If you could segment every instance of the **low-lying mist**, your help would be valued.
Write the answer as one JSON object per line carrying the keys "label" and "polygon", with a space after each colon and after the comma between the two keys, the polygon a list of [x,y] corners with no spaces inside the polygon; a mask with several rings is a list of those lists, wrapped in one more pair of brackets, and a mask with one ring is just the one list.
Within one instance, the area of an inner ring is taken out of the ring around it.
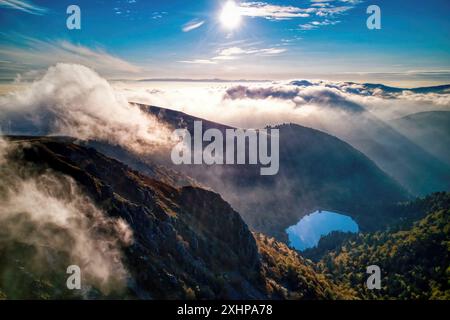
{"label": "low-lying mist", "polygon": [[[130,101],[138,102],[173,109],[213,121],[237,127],[248,128],[260,128],[270,124],[295,123],[317,128],[323,118],[332,121],[343,112],[365,111],[369,112],[381,120],[386,121],[417,112],[441,110],[450,111],[450,95],[448,91],[441,91],[421,93],[398,89],[394,91],[362,84],[339,82],[320,81],[314,82],[305,81],[250,83],[186,83],[133,82],[115,82],[111,85]],[[339,127],[339,122],[334,124]]]}
{"label": "low-lying mist", "polygon": [[[133,238],[132,231],[124,220],[109,217],[93,203],[89,197],[83,193],[72,178],[49,171],[39,173],[34,168],[27,165],[21,165],[9,159],[9,154],[21,154],[13,143],[0,139],[0,257],[0,289],[10,298],[18,298],[29,297],[33,291],[33,287],[43,279],[47,279],[56,297],[64,297],[57,292],[67,292],[65,279],[70,275],[65,273],[68,266],[77,265],[81,270],[82,294],[88,294],[93,287],[105,295],[122,292],[127,284],[128,272],[124,264],[123,248],[131,244]],[[28,288],[25,280],[32,275],[38,279],[31,279]]]}

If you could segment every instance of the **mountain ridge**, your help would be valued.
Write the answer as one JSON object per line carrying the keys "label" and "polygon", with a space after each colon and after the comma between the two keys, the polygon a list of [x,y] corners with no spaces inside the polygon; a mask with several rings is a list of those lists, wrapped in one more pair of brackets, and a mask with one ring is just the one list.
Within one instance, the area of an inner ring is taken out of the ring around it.
{"label": "mountain ridge", "polygon": [[[130,226],[134,235],[134,242],[124,249],[124,261],[129,273],[126,291],[106,296],[93,287],[85,293],[91,298],[189,299],[286,299],[291,297],[322,299],[341,296],[337,292],[331,295],[323,290],[336,287],[329,279],[318,277],[304,260],[299,260],[295,265],[304,264],[304,268],[292,271],[303,275],[296,288],[283,284],[285,273],[267,275],[266,256],[260,255],[261,246],[236,211],[216,193],[191,186],[175,187],[146,176],[113,159],[106,157],[94,149],[74,143],[73,139],[65,137],[8,137],[8,142],[15,146],[6,157],[22,170],[29,168],[27,179],[39,178],[42,174],[57,174],[71,177],[108,216],[121,218]],[[7,251],[0,245],[0,252],[8,253],[0,258],[0,294],[10,298],[81,298],[66,290],[62,290],[53,279],[64,278],[65,269],[54,270],[50,265],[43,274],[26,260],[16,259],[28,250],[21,249],[17,252]],[[59,261],[49,242],[47,255]],[[322,289],[316,288],[308,279],[320,279]],[[1,275],[15,275],[6,281]],[[18,268],[25,270],[27,276],[17,272]],[[17,261],[17,265],[11,266],[6,261]],[[30,291],[30,286],[37,288]]]}
{"label": "mountain ridge", "polygon": [[[407,192],[396,182],[377,167],[375,163],[358,150],[334,136],[330,135],[319,130],[291,124],[272,127],[280,130],[280,172],[275,176],[260,177],[258,166],[245,165],[237,166],[207,166],[201,165],[171,166],[176,170],[182,172],[218,192],[237,209],[253,229],[286,242],[287,238],[284,230],[298,221],[302,216],[312,212],[318,207],[324,207],[347,213],[356,218],[363,230],[380,227],[382,223],[379,218],[370,217],[371,214],[376,215],[381,211],[381,202],[390,203],[408,199]],[[216,128],[223,131],[232,127],[208,121],[176,111],[152,106],[141,105],[139,106],[173,128],[185,128],[192,132],[194,121],[203,120],[203,129]],[[274,197],[270,196],[272,190],[280,190]],[[276,186],[281,183],[284,185],[283,191]],[[165,165],[170,166],[170,159],[165,159]],[[354,205],[355,200],[360,198],[360,204]]]}

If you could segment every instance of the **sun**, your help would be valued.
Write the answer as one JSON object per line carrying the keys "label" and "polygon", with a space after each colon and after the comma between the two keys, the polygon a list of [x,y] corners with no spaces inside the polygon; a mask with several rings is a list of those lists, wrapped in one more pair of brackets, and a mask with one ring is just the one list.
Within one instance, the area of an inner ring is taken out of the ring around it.
{"label": "sun", "polygon": [[228,29],[229,30],[233,30],[240,26],[241,20],[241,16],[240,9],[236,4],[235,2],[230,0],[225,3],[220,14],[220,21],[224,28]]}

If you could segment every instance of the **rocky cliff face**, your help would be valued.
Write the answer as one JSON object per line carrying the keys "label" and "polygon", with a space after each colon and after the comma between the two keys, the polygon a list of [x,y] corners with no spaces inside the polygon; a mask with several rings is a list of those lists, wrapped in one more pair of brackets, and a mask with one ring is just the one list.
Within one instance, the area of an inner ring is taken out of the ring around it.
{"label": "rocky cliff face", "polygon": [[[120,219],[126,223],[133,235],[133,240],[122,244],[123,258],[118,255],[114,259],[122,259],[127,273],[125,288],[106,293],[94,284],[80,294],[69,291],[65,288],[66,264],[71,262],[69,253],[74,245],[70,237],[41,238],[40,246],[45,245],[45,259],[41,259],[39,269],[34,262],[36,248],[27,244],[26,235],[15,237],[16,243],[4,243],[4,227],[0,231],[0,298],[104,298],[189,299],[313,299],[352,298],[351,293],[345,294],[329,279],[315,270],[314,265],[283,244],[261,234],[252,234],[237,212],[216,193],[193,186],[177,187],[142,174],[113,159],[107,157],[92,148],[85,147],[68,138],[45,137],[39,138],[15,137],[9,139],[11,147],[6,158],[16,169],[15,174],[43,182],[39,177],[57,176],[63,183],[52,186],[53,179],[39,187],[51,190],[49,201],[68,198],[67,179],[73,180],[84,195],[79,199],[92,202],[106,215],[105,219]],[[105,233],[111,233],[105,240],[112,242],[114,233],[105,226],[98,227],[95,214],[86,213],[92,224],[88,228],[94,241],[103,237]],[[49,226],[37,221],[38,228],[50,228],[53,234],[70,234],[71,230],[59,229],[53,224]],[[86,265],[95,263],[94,256],[112,247],[107,246],[91,252]],[[49,206],[51,215],[61,215],[64,208]],[[65,254],[61,253],[57,243],[60,239],[64,239]],[[170,171],[166,171],[164,181],[170,181],[176,178],[166,179]],[[121,270],[112,269],[112,278]],[[0,184],[0,195],[5,197],[4,192]],[[17,190],[21,195],[27,190]]]}
{"label": "rocky cliff face", "polygon": [[86,194],[109,216],[122,218],[130,226],[134,236],[133,244],[125,248],[125,265],[130,275],[127,295],[131,297],[172,299],[179,298],[202,298],[247,299],[262,298],[266,295],[257,246],[251,233],[239,215],[218,194],[195,187],[177,188],[138,173],[119,162],[106,157],[94,150],[77,145],[65,139],[49,138],[17,139],[12,143],[18,147],[10,157],[16,164],[33,165],[33,175],[37,176],[49,171],[72,177]]}

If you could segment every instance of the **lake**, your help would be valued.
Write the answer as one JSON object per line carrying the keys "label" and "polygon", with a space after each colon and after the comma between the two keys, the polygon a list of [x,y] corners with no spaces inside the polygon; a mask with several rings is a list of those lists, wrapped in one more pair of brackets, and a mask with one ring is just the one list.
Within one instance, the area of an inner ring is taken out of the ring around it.
{"label": "lake", "polygon": [[345,215],[329,211],[316,211],[300,219],[298,223],[287,228],[286,232],[288,235],[290,246],[300,251],[317,246],[318,243],[321,237],[326,235],[334,231],[348,232],[357,233],[359,230],[358,224],[350,217]]}

